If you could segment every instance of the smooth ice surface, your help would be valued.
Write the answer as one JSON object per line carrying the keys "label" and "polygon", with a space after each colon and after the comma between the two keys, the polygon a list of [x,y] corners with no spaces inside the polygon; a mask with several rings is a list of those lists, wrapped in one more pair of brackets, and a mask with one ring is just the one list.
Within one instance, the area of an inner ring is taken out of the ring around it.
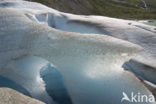
{"label": "smooth ice surface", "polygon": [[[14,81],[22,86],[30,93],[32,97],[37,98],[48,103],[54,103],[53,98],[46,90],[44,78],[41,77],[40,70],[47,65],[47,63],[52,63],[60,73],[65,81],[59,79],[61,87],[62,85],[64,91],[68,91],[69,98],[71,99],[73,104],[120,104],[123,91],[130,95],[131,92],[144,94],[148,95],[152,93],[131,73],[122,69],[121,66],[132,57],[138,61],[140,61],[144,64],[151,65],[154,67],[156,51],[155,46],[156,31],[154,26],[149,26],[133,21],[117,19],[99,16],[88,16],[74,15],[60,12],[49,8],[40,4],[23,1],[19,0],[15,1],[9,0],[0,1],[0,74]],[[47,60],[46,62],[39,59],[36,59],[40,62],[33,60],[34,56]],[[138,53],[143,49],[137,45],[143,46],[144,52]],[[128,104],[128,102],[123,102],[123,104]],[[131,41],[129,42],[123,40],[125,40]],[[131,42],[136,44],[129,43]]]}

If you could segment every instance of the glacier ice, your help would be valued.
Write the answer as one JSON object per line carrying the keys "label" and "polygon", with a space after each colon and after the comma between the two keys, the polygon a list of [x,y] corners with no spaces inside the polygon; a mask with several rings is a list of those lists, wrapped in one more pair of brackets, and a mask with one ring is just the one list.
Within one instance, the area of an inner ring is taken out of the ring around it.
{"label": "glacier ice", "polygon": [[[80,16],[60,12],[37,3],[33,3],[20,0],[13,1],[11,0],[0,1],[0,74],[20,85],[28,91],[32,97],[39,99],[47,103],[55,104],[55,100],[62,104],[61,100],[68,101],[68,104],[72,102],[74,104],[99,104],[103,103],[112,104],[120,104],[123,90],[125,93],[138,92],[145,94],[151,94],[151,92],[131,73],[122,69],[121,67],[125,61],[127,61],[133,57],[138,61],[148,65],[153,65],[155,62],[155,32],[154,27],[145,25],[134,21],[110,18],[99,16],[86,16],[78,15]],[[47,78],[54,79],[53,75],[61,78],[54,80],[44,80]],[[63,89],[65,98],[58,95],[62,89]],[[136,54],[142,50],[138,45],[143,47],[145,50],[138,55]],[[51,62],[56,68],[48,69]],[[51,83],[57,84],[54,82],[56,81],[60,84],[52,86]],[[137,64],[131,64],[135,69]],[[149,74],[146,76],[151,80]],[[49,90],[54,93],[50,94]],[[52,69],[56,73],[53,74]],[[47,87],[49,84],[51,89]],[[58,89],[58,92],[53,89]],[[131,41],[129,42],[123,40],[125,40]],[[124,103],[128,104],[128,102]]]}

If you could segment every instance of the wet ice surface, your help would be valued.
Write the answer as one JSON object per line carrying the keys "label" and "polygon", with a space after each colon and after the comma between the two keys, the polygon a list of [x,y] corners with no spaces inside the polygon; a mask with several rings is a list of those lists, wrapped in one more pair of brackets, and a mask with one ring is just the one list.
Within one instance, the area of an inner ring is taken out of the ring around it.
{"label": "wet ice surface", "polygon": [[[64,13],[54,10],[40,4],[23,1],[19,0],[15,1],[9,0],[4,1],[0,1],[0,54],[0,74],[18,84],[29,92],[30,96],[41,100],[49,104],[53,104],[57,103],[62,104],[105,104],[120,104],[123,91],[129,94],[132,92],[144,94],[152,94],[149,90],[145,88],[141,82],[131,73],[122,69],[122,65],[130,59],[134,58],[124,67],[130,70],[144,79],[149,81],[155,83],[156,36],[156,32],[155,27],[142,24],[134,21],[98,16],[81,16]],[[139,53],[142,49],[138,46],[122,40],[126,40],[139,45],[145,50]],[[123,102],[123,104],[128,104],[128,102]]]}

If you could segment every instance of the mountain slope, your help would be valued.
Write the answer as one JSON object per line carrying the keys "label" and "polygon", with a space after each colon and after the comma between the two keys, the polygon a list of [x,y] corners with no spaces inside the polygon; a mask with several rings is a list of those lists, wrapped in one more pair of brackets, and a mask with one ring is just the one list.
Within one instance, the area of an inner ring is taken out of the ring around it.
{"label": "mountain slope", "polygon": [[86,0],[29,0],[27,1],[32,1],[41,3],[51,7],[60,11],[71,13],[78,14],[93,14],[93,8],[91,4]]}
{"label": "mountain slope", "polygon": [[77,14],[85,14],[99,15],[108,16],[112,17],[134,19],[156,19],[156,0],[67,0],[69,1],[65,0],[28,0],[31,1],[39,2],[41,3],[51,7],[60,11]]}
{"label": "mountain slope", "polygon": [[[92,0],[88,0],[92,5],[95,9],[94,8],[95,12],[95,13],[106,16],[121,18],[134,18],[143,19],[152,18],[152,19],[156,18],[156,11],[153,7],[148,9],[145,8],[141,1],[133,0],[128,0],[130,1],[125,0],[120,1],[108,0],[98,0],[94,1]],[[152,0],[154,1],[156,0]]]}

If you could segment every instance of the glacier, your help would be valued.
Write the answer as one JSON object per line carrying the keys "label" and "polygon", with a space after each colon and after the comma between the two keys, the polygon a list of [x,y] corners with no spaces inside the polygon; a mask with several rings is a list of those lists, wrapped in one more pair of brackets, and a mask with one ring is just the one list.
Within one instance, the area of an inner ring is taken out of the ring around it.
{"label": "glacier", "polygon": [[[136,93],[140,92],[140,93],[149,95],[152,94],[143,84],[140,79],[146,80],[156,84],[155,80],[156,44],[156,33],[155,26],[150,26],[136,21],[119,19],[100,16],[92,16],[76,15],[60,12],[38,3],[19,0],[2,0],[0,3],[0,74],[1,76],[13,81],[22,87],[14,90],[30,93],[27,95],[45,102],[48,104],[97,104],[105,103],[110,104],[120,104],[122,96],[122,92],[131,93],[132,91]],[[122,66],[127,69],[133,72],[132,73],[123,69]],[[131,104],[131,102],[122,102],[124,104]],[[24,88],[25,92],[20,90]],[[144,51],[141,51],[143,47]],[[147,103],[151,104],[155,103]]]}

